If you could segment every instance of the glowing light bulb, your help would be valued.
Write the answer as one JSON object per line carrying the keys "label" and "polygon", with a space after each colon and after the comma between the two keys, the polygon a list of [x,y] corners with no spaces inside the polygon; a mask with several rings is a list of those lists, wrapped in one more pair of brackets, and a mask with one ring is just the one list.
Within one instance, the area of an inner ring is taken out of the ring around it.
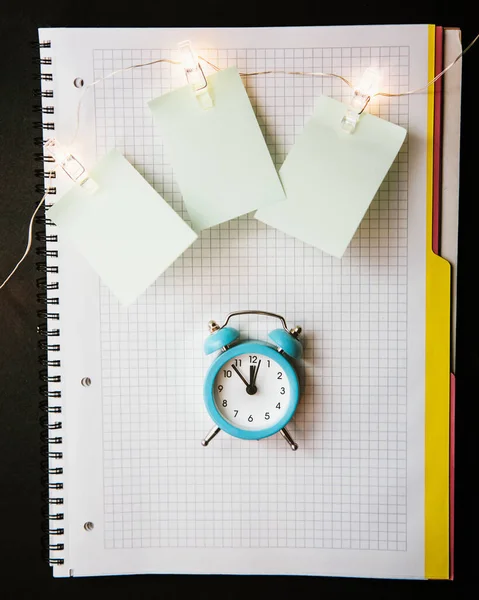
{"label": "glowing light bulb", "polygon": [[371,97],[375,95],[379,90],[381,76],[378,70],[372,67],[368,67],[363,74],[358,84],[355,88],[355,92],[362,96]]}
{"label": "glowing light bulb", "polygon": [[196,53],[195,53],[189,40],[178,43],[181,60],[186,76],[188,83],[192,84],[199,102],[203,109],[207,109],[212,108],[213,102],[208,90],[208,84],[207,80]]}
{"label": "glowing light bulb", "polygon": [[380,79],[380,74],[378,70],[370,66],[363,74],[357,86],[354,87],[354,92],[345,115],[342,120],[342,128],[350,134],[354,132],[360,116],[373,96],[379,91]]}
{"label": "glowing light bulb", "polygon": [[182,64],[185,70],[188,72],[198,69],[199,63],[198,58],[196,54],[193,50],[191,43],[188,39],[184,41],[179,43],[178,47]]}

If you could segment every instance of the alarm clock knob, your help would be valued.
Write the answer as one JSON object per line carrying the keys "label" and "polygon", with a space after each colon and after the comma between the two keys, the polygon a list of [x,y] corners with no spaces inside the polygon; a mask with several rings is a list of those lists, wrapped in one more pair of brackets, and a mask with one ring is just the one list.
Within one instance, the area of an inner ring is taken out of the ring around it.
{"label": "alarm clock knob", "polygon": [[205,340],[204,345],[204,350],[207,355],[226,347],[236,341],[240,335],[237,329],[230,327],[226,327],[220,328],[214,321],[210,321],[208,325],[210,334]]}
{"label": "alarm clock knob", "polygon": [[208,323],[208,329],[210,333],[214,333],[216,331],[220,329],[220,327],[216,321],[212,320],[211,319]]}
{"label": "alarm clock knob", "polygon": [[281,351],[293,358],[298,359],[302,356],[302,344],[297,338],[301,332],[301,327],[296,327],[289,332],[283,329],[275,329],[269,333],[269,338],[278,348]]}

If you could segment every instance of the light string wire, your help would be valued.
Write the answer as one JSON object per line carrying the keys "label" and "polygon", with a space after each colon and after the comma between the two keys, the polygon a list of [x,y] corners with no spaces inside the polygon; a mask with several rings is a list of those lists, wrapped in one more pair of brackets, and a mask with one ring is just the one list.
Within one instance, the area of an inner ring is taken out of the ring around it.
{"label": "light string wire", "polygon": [[[174,65],[180,65],[182,61],[177,61],[165,58],[163,59],[158,59],[116,70],[110,73],[105,76],[95,80],[84,87],[83,92],[78,103],[76,113],[76,124],[74,134],[70,144],[72,146],[78,135],[80,123],[80,114],[83,101],[88,90],[100,83],[120,73],[135,69],[154,65],[160,63],[168,63]],[[361,112],[363,112],[369,102],[372,98],[377,96],[390,97],[397,97],[406,96],[419,93],[425,91],[447,73],[475,44],[479,38],[479,33],[460,54],[438,74],[424,86],[419,88],[398,93],[382,92],[377,92],[368,98]],[[271,70],[248,72],[239,72],[240,76],[245,77],[249,77],[273,74],[278,74],[308,76],[313,77],[338,78],[352,89],[354,89],[353,84],[347,79],[339,74],[319,72],[293,71],[279,70]],[[47,191],[40,201],[33,214],[30,220],[28,231],[28,238],[25,252],[12,271],[0,286],[0,290],[4,287],[14,274],[27,256],[31,248],[32,242],[33,224],[38,211],[45,201]],[[198,56],[198,59],[209,65],[216,73],[222,69],[202,56]],[[51,182],[49,177],[48,184]]]}
{"label": "light string wire", "polygon": [[[337,78],[341,80],[352,89],[353,85],[344,77],[338,74],[333,73],[315,72],[292,71],[280,70],[275,70],[258,71],[246,73],[244,72],[239,72],[239,76],[246,77],[274,74],[297,75],[305,76],[320,77],[333,77]],[[217,72],[221,70],[219,67],[201,56],[198,56],[199,60],[200,60],[209,65],[213,70]]]}
{"label": "light string wire", "polygon": [[[49,187],[51,182],[52,176],[52,172],[51,170],[45,186],[45,191],[43,196],[39,202],[32,215],[29,222],[28,231],[27,242],[26,247],[24,253],[13,269],[4,281],[0,284],[0,290],[5,286],[15,273],[18,269],[29,253],[32,245],[33,237],[33,229],[34,221],[40,209],[45,202]],[[51,163],[51,169],[55,168],[55,163]]]}
{"label": "light string wire", "polygon": [[372,96],[395,97],[406,96],[422,92],[429,88],[429,87],[435,83],[442,77],[472,48],[479,38],[479,33],[462,52],[448,65],[437,75],[424,86],[419,88],[400,93],[395,93],[377,92]]}
{"label": "light string wire", "polygon": [[116,70],[110,73],[105,76],[95,80],[84,87],[83,91],[78,103],[76,113],[76,124],[74,134],[72,139],[70,142],[70,147],[74,143],[78,135],[80,123],[80,112],[84,98],[88,90],[100,83],[120,73],[126,72],[135,69],[154,65],[160,63],[167,63],[175,65],[180,65],[182,61],[177,61],[169,59],[156,59],[154,60],[140,64],[132,65],[128,67]]}

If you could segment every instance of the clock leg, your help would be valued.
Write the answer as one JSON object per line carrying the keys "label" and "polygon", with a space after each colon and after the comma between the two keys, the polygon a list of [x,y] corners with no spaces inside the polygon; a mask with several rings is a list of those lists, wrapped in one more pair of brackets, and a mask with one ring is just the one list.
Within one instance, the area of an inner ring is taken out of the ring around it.
{"label": "clock leg", "polygon": [[283,437],[289,445],[294,452],[298,449],[298,445],[293,439],[286,428],[284,428],[280,430],[280,432]]}
{"label": "clock leg", "polygon": [[202,446],[206,447],[211,441],[221,430],[220,428],[215,426],[209,432],[201,442]]}

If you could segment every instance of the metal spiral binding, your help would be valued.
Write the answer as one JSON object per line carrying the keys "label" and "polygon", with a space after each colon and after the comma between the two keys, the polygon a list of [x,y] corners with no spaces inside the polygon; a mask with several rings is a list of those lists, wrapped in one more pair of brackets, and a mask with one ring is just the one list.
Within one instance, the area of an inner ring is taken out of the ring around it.
{"label": "metal spiral binding", "polygon": [[[50,565],[64,565],[64,559],[61,554],[65,547],[61,537],[66,533],[60,522],[64,520],[64,514],[61,508],[64,503],[62,492],[63,488],[62,412],[60,383],[61,377],[59,370],[62,361],[53,354],[60,352],[59,338],[60,334],[59,323],[60,313],[52,307],[59,304],[59,299],[55,292],[59,287],[59,282],[54,279],[58,273],[58,265],[54,264],[59,252],[51,246],[58,241],[53,222],[45,215],[37,215],[36,222],[38,229],[35,236],[37,242],[36,255],[42,258],[36,263],[37,271],[42,274],[37,280],[37,299],[42,307],[37,311],[38,319],[40,379],[44,384],[38,389],[43,397],[40,403],[40,409],[44,414],[40,417],[41,431],[41,452],[43,456],[41,467],[44,474],[42,478],[44,506],[43,548]],[[34,79],[41,82],[41,89],[36,89],[32,92],[36,103],[32,108],[34,113],[41,119],[33,122],[34,129],[41,131],[43,135],[35,135],[33,142],[35,147],[34,160],[42,164],[42,168],[35,169],[35,176],[43,181],[34,187],[37,194],[56,195],[56,187],[50,183],[56,176],[56,172],[48,168],[53,159],[45,156],[40,150],[47,140],[45,133],[55,129],[55,125],[50,116],[54,114],[54,90],[44,88],[53,80],[53,74],[47,70],[52,63],[51,57],[46,57],[42,55],[33,57],[33,64],[39,67],[40,73],[34,73]],[[40,41],[31,45],[37,53],[52,46],[49,41]],[[50,204],[45,201],[45,207],[49,208]],[[45,180],[51,181],[47,186]]]}

